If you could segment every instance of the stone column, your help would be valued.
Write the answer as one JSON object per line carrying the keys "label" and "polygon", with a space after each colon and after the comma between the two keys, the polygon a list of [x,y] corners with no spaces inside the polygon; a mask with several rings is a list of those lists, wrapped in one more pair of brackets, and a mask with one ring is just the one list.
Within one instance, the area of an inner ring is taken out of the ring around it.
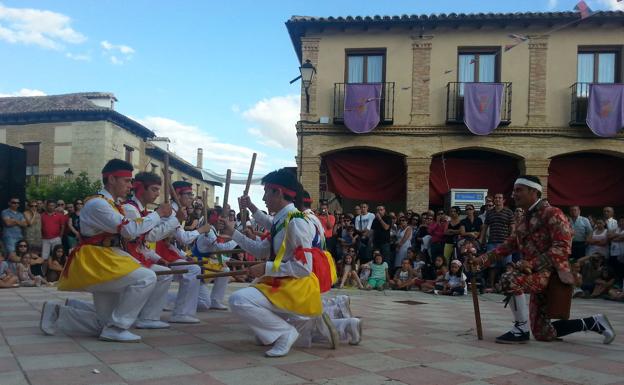
{"label": "stone column", "polygon": [[527,126],[542,126],[546,125],[546,119],[547,61],[548,35],[540,35],[538,36],[530,36],[529,45],[529,74],[528,107],[528,115]]}
{"label": "stone column", "polygon": [[532,158],[526,160],[525,158],[523,167],[524,173],[528,175],[533,175],[539,177],[543,187],[542,197],[547,199],[548,177],[548,171],[550,163],[550,159]]}
{"label": "stone column", "polygon": [[310,98],[309,113],[306,113],[306,97],[302,81],[301,92],[301,108],[300,119],[306,121],[315,121],[318,119],[317,114],[317,92],[318,76],[320,72],[318,65],[318,51],[320,39],[321,38],[301,37],[302,57],[302,64],[309,60],[317,71],[308,90]]}
{"label": "stone column", "polygon": [[407,189],[406,200],[406,209],[412,209],[416,212],[423,212],[429,208],[429,183],[430,175],[431,157],[422,158],[412,157],[408,157],[405,159],[406,163],[406,170],[407,178],[406,185]]}
{"label": "stone column", "polygon": [[429,110],[430,90],[430,75],[431,53],[432,44],[429,40],[425,40],[418,38],[413,38],[412,48],[413,52],[412,86],[412,100],[410,118],[410,124],[418,126],[428,125],[430,116]]}
{"label": "stone column", "polygon": [[320,185],[320,176],[321,156],[313,156],[311,157],[301,157],[299,162],[302,171],[301,182],[305,190],[307,190],[314,202],[318,203],[320,198],[319,183]]}

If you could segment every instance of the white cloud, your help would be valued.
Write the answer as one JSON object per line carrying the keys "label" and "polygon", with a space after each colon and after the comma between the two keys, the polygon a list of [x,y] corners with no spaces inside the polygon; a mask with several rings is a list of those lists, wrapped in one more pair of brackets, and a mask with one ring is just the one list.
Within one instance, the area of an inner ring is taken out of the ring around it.
{"label": "white cloud", "polygon": [[18,91],[11,93],[8,94],[0,93],[0,97],[17,97],[36,96],[44,96],[47,94],[46,93],[40,90],[34,89],[23,88]]}
{"label": "white cloud", "polygon": [[598,0],[598,3],[606,7],[607,9],[612,10],[624,11],[624,2],[619,2],[616,0]]}
{"label": "white cloud", "polygon": [[36,45],[47,49],[60,50],[64,48],[64,43],[77,44],[84,42],[87,38],[80,33],[74,30],[71,26],[71,19],[67,16],[63,14],[45,10],[26,8],[13,8],[7,7],[0,3],[0,39],[13,44],[19,44]]}
{"label": "white cloud", "polygon": [[548,0],[547,3],[547,9],[552,10],[556,8],[558,4],[558,0]]}
{"label": "white cloud", "polygon": [[91,61],[91,56],[88,54],[76,54],[68,52],[65,55],[67,58],[78,61]]}
{"label": "white cloud", "polygon": [[300,105],[300,95],[278,96],[261,100],[247,110],[243,111],[242,116],[254,125],[248,129],[249,133],[258,138],[260,143],[268,146],[292,150],[296,149],[297,144],[296,133],[296,124],[299,119]]}
{"label": "white cloud", "polygon": [[132,55],[136,52],[133,48],[127,45],[121,44],[113,44],[105,40],[100,43],[100,45],[104,51],[104,55],[108,57],[112,64],[117,65],[121,65],[125,62],[132,59]]}

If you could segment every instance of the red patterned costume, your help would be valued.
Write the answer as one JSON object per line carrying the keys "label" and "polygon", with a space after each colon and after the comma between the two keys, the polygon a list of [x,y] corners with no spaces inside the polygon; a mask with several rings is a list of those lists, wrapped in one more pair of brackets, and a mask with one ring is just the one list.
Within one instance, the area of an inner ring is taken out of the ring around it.
{"label": "red patterned costume", "polygon": [[531,293],[529,312],[531,330],[535,338],[542,341],[550,341],[557,337],[557,333],[546,315],[546,299],[544,295],[550,276],[558,271],[570,272],[568,257],[571,251],[571,244],[573,233],[568,220],[559,208],[550,206],[547,201],[541,200],[530,210],[526,214],[523,222],[518,225],[515,232],[499,247],[487,254],[487,261],[484,261],[484,267],[488,267],[493,261],[502,259],[513,252],[520,252],[524,260],[531,265],[532,274],[516,271],[502,275],[501,281],[506,292],[516,295],[527,293]]}

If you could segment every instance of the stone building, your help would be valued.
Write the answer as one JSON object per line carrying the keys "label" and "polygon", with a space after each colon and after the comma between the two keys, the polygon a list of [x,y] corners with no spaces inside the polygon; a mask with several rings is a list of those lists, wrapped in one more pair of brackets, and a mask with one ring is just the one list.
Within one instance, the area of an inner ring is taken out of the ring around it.
{"label": "stone building", "polygon": [[[554,204],[566,206],[576,203],[582,206],[624,206],[624,146],[622,134],[607,138],[596,136],[585,123],[589,84],[622,82],[623,12],[597,12],[582,20],[577,12],[546,13],[417,15],[358,17],[315,17],[293,16],[286,25],[300,63],[310,62],[317,70],[309,88],[309,107],[302,87],[301,120],[297,123],[298,146],[297,160],[301,181],[314,199],[336,197],[346,210],[363,200],[373,203],[383,201],[395,209],[411,208],[420,211],[443,204],[446,192],[452,188],[487,188],[490,194],[500,192],[510,195],[514,179],[521,173],[538,175],[546,188],[545,193]],[[503,83],[501,122],[490,135],[473,135],[464,124],[463,86],[473,82]],[[371,133],[355,134],[345,127],[345,88],[348,83],[381,83],[380,123]],[[392,191],[392,199],[380,199],[384,191]]]}
{"label": "stone building", "polygon": [[[147,170],[162,173],[162,157],[168,150],[168,139],[158,137],[146,127],[115,110],[116,97],[111,93],[89,92],[58,95],[26,97],[12,97],[0,98],[0,142],[25,149],[27,156],[26,175],[31,179],[38,180],[85,172],[93,179],[101,178],[101,169],[106,161],[112,158],[124,159],[132,163],[137,171]],[[202,178],[201,163],[198,168],[170,152],[170,166],[174,180],[181,179],[187,180],[195,186],[197,195],[202,196],[206,190],[209,203],[214,201],[214,187],[220,183]]]}

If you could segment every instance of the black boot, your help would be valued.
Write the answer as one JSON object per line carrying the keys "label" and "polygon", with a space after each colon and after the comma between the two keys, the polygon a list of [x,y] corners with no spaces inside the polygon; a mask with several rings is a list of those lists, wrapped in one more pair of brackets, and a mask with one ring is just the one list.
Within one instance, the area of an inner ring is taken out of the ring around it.
{"label": "black boot", "polygon": [[529,342],[530,338],[530,333],[527,331],[523,331],[522,328],[526,326],[526,322],[515,322],[514,326],[511,330],[504,334],[496,338],[495,342],[503,344],[525,344]]}

